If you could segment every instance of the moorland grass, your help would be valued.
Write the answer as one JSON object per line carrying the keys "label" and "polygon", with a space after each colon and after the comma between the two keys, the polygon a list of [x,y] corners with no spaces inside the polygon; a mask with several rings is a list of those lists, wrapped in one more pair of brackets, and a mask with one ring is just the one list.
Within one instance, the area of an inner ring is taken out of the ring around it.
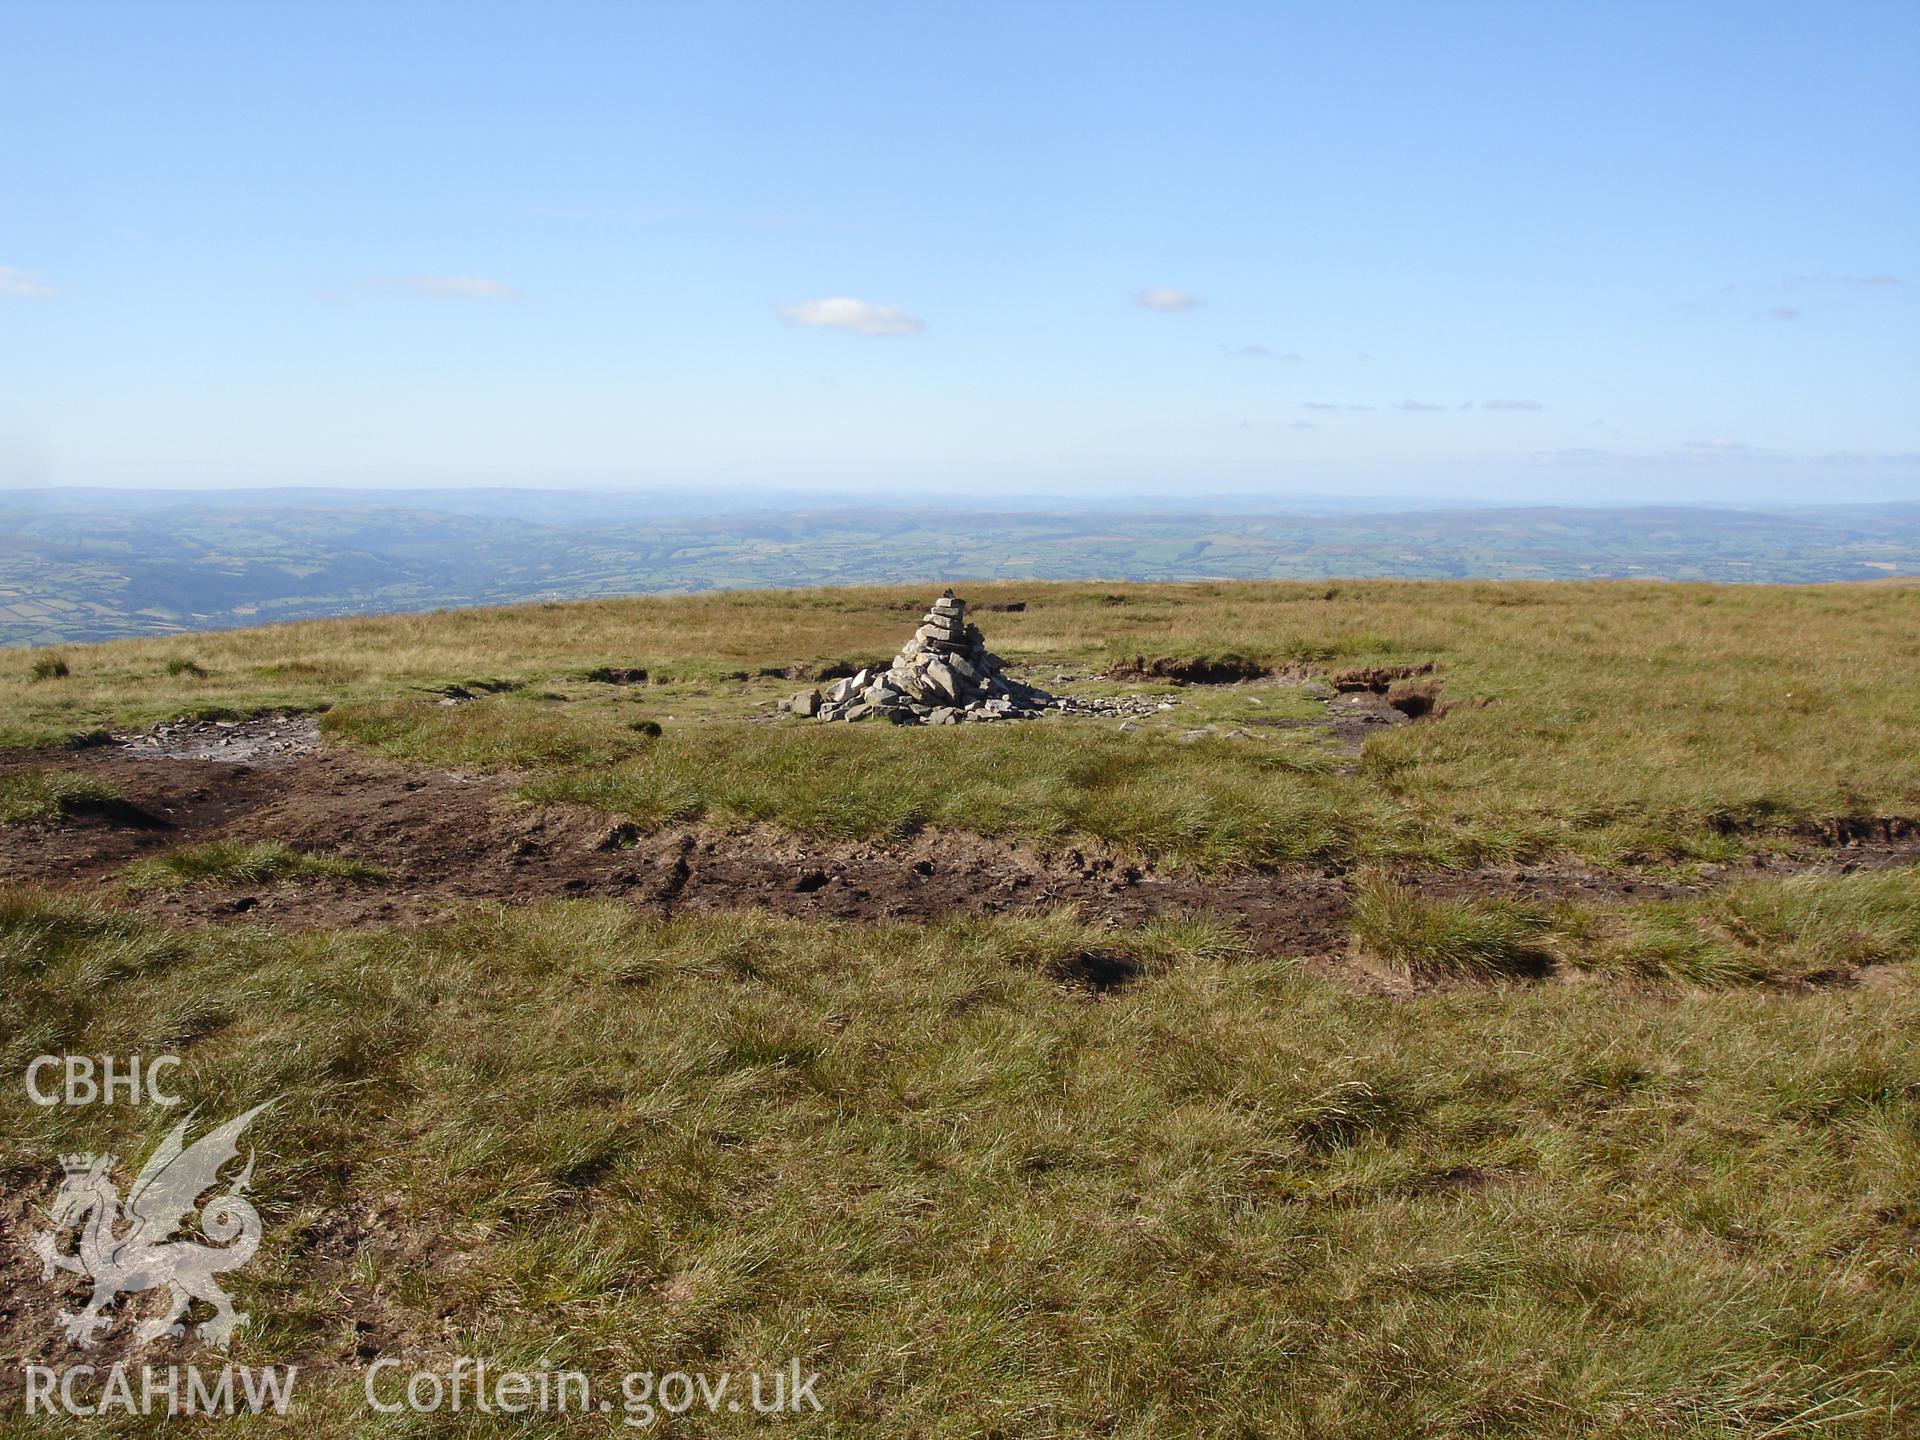
{"label": "moorland grass", "polygon": [[[1912,1237],[1920,1220],[1920,991],[1909,959],[1872,991],[1682,990],[1659,1004],[1614,986],[1470,986],[1402,1001],[1359,994],[1283,961],[1254,959],[1207,925],[1106,932],[1064,915],[877,928],[737,914],[648,919],[619,906],[575,902],[492,910],[418,931],[175,930],[82,902],[20,893],[0,897],[0,1069],[16,1075],[35,1053],[183,1054],[177,1087],[213,1118],[274,1099],[249,1136],[267,1243],[229,1282],[255,1323],[234,1342],[234,1362],[302,1361],[302,1435],[426,1433],[366,1412],[360,1370],[373,1356],[585,1371],[771,1369],[792,1355],[820,1374],[824,1415],[782,1426],[803,1435],[1405,1436],[1455,1434],[1902,1436],[1920,1377]],[[0,1171],[37,1196],[54,1154],[99,1149],[143,1156],[178,1116],[134,1107],[35,1108],[16,1084],[1,1097]],[[1136,978],[1102,995],[1062,978],[1090,947],[1130,955]],[[520,1420],[465,1414],[457,1434],[525,1433]],[[683,1433],[762,1433],[751,1416],[719,1415]],[[47,1308],[78,1297],[34,1288],[17,1300]],[[88,1433],[136,1433],[140,1423],[100,1419]]]}
{"label": "moorland grass", "polygon": [[[1600,861],[1727,856],[1830,816],[1920,815],[1920,771],[1911,737],[1920,706],[1920,585],[1777,586],[1374,582],[1103,586],[1004,582],[960,587],[977,602],[1024,601],[1024,611],[981,615],[994,648],[1046,684],[1055,666],[1087,671],[1131,655],[1241,655],[1285,667],[1434,662],[1446,696],[1489,702],[1370,738],[1356,784],[1327,791],[1356,836],[1355,859],[1429,844],[1438,857],[1518,859],[1568,849]],[[795,683],[757,674],[792,663],[891,655],[927,598],[925,587],[716,594],[312,622],[195,636],[190,657],[175,638],[65,648],[72,674],[58,685],[32,685],[27,652],[0,653],[0,744],[45,744],[106,725],[130,726],[213,707],[229,714],[335,707],[337,735],[429,763],[536,764],[555,789],[726,812],[737,804],[843,824],[835,808],[808,794],[779,728],[743,723]],[[1242,806],[1321,815],[1303,744],[1274,729],[1246,747],[1292,752],[1281,764],[1210,752],[1231,799],[1118,786],[1085,807],[1099,834],[1154,849],[1195,813],[1223,835]],[[958,733],[914,731],[886,745],[843,748],[886,769],[863,797],[887,816],[944,810]],[[1088,751],[1082,721],[1024,740],[1018,763],[1069,777]],[[1266,863],[1321,848],[1249,823],[1213,857],[1233,863]],[[529,689],[428,715],[406,702],[476,675]],[[636,698],[665,729],[712,731],[687,751],[622,749]],[[739,795],[739,774],[761,767],[804,787],[789,796]],[[579,677],[606,665],[647,669],[668,684],[594,686]],[[1167,727],[1229,704],[1194,686]],[[624,760],[635,772],[615,782],[592,772]]]}
{"label": "moorland grass", "polygon": [[1426,978],[1487,978],[1540,974],[1555,961],[1550,920],[1538,907],[1505,899],[1469,900],[1424,897],[1383,875],[1371,875],[1356,885],[1350,924],[1353,937],[1364,951],[1404,974]]}
{"label": "moorland grass", "polygon": [[0,824],[51,823],[85,809],[123,803],[124,796],[117,786],[99,777],[43,766],[0,777]]}
{"label": "moorland grass", "polygon": [[1920,958],[1920,870],[1909,867],[1874,873],[1809,873],[1792,878],[1744,881],[1691,900],[1563,911],[1557,923],[1582,967],[1636,978],[1702,984],[1809,981],[1843,977],[1864,967]]}
{"label": "moorland grass", "polygon": [[255,883],[278,879],[326,877],[356,880],[375,880],[383,877],[379,868],[344,856],[301,852],[278,842],[245,842],[230,840],[216,840],[190,846],[184,846],[131,862],[121,870],[121,882],[131,890],[180,889],[202,880]]}
{"label": "moorland grass", "polygon": [[1350,930],[1357,949],[1403,974],[1422,979],[1485,979],[1536,975],[1558,963],[1598,975],[1641,981],[1711,987],[1844,981],[1866,967],[1920,959],[1920,870],[1908,866],[1873,872],[1812,871],[1789,877],[1744,880],[1693,898],[1663,901],[1530,903],[1503,898],[1426,897],[1384,875],[1367,875],[1356,886]]}
{"label": "moorland grass", "polygon": [[1253,863],[1307,862],[1362,853],[1426,854],[1446,837],[1419,834],[1351,777],[1339,776],[1318,748],[1236,746],[1235,742],[1134,736],[1063,719],[1015,725],[969,726],[944,737],[936,762],[921,731],[909,727],[772,726],[753,738],[747,754],[738,735],[716,727],[672,729],[619,764],[600,769],[558,769],[526,785],[527,799],[585,804],[648,824],[672,822],[771,823],[802,833],[841,838],[888,839],[933,826],[1049,844],[1090,837],[1179,869],[1220,870]]}

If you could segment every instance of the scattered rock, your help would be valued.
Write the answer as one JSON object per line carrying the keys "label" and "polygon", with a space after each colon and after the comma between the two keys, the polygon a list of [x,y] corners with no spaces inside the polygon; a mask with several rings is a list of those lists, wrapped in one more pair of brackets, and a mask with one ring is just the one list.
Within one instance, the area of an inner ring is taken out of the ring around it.
{"label": "scattered rock", "polygon": [[[283,766],[318,747],[318,726],[314,717],[280,714],[245,720],[191,719],[161,722],[140,733],[113,736],[116,747],[152,758],[199,760],[264,767]],[[448,698],[440,703],[464,703]]]}

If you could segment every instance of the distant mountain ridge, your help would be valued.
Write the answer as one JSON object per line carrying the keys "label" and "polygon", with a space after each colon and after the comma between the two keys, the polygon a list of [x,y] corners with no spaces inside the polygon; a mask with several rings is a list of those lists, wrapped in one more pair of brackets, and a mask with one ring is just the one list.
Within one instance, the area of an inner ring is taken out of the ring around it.
{"label": "distant mountain ridge", "polygon": [[746,508],[693,492],[382,491],[52,491],[0,492],[0,644],[48,644],[333,616],[666,591],[976,579],[1198,580],[1367,577],[1526,579],[1632,578],[1797,583],[1920,574],[1920,504],[1728,509],[1701,507],[1466,507],[1341,510],[1320,497],[1262,502],[1233,497],[1158,506],[932,509],[890,503]]}

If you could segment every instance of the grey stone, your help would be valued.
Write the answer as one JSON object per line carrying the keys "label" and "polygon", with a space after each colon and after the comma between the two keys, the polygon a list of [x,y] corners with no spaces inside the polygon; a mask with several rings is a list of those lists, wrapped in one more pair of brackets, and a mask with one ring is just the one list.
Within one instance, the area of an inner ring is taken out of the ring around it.
{"label": "grey stone", "polygon": [[832,685],[826,693],[826,699],[833,703],[843,703],[856,694],[864,690],[869,680],[869,671],[862,669],[852,676],[844,678]]}
{"label": "grey stone", "polygon": [[822,701],[821,693],[815,688],[795,693],[785,706],[793,713],[810,718],[819,713]]}
{"label": "grey stone", "polygon": [[946,697],[957,700],[961,698],[961,689],[960,684],[954,672],[944,661],[936,659],[928,664],[925,671],[925,678],[930,687]]}

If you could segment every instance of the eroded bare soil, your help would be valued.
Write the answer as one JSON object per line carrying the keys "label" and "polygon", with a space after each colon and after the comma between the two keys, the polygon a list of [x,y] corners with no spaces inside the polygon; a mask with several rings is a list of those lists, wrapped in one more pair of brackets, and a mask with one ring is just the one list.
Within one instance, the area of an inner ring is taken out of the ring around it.
{"label": "eroded bare soil", "polygon": [[[128,895],[128,904],[183,923],[262,921],[298,927],[429,923],[471,900],[524,901],[569,896],[613,898],[659,914],[747,907],[797,916],[914,921],[1075,905],[1092,922],[1124,927],[1163,915],[1211,915],[1237,926],[1260,953],[1332,958],[1345,951],[1350,882],[1336,870],[1296,869],[1200,879],[1145,868],[1094,845],[1047,854],[1027,845],[970,834],[932,831],[890,843],[808,840],[775,830],[677,826],[648,832],[578,807],[527,808],[512,799],[515,777],[414,768],[346,751],[312,748],[311,732],[296,729],[302,748],[273,750],[269,765],[187,757],[175,748],[116,745],[74,752],[0,754],[0,773],[49,763],[98,775],[116,785],[126,804],[0,831],[0,881],[99,891],[131,860],[210,840],[275,841],[304,852],[339,853],[379,868],[383,880],[307,878],[250,884],[216,881]],[[1672,897],[1705,890],[1716,878],[1690,884],[1560,863],[1410,877],[1436,893],[1596,899]],[[1776,872],[1818,863],[1885,864],[1920,856],[1920,838],[1888,835],[1756,862]]]}

